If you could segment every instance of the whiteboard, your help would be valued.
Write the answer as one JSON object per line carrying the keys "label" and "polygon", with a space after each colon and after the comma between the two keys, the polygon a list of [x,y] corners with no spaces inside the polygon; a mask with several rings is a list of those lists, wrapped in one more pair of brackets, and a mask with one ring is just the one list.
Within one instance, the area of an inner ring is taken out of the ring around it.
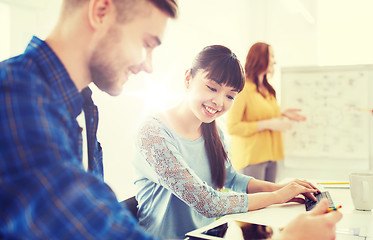
{"label": "whiteboard", "polygon": [[372,108],[373,83],[373,65],[353,65],[355,66],[293,67],[281,69],[281,108],[300,108],[307,118],[306,122],[294,123],[292,129],[284,133],[285,161],[286,166],[294,166],[311,167],[321,164],[335,168],[336,164],[349,163],[353,161],[352,168],[369,169],[371,129],[372,114],[367,109]]}

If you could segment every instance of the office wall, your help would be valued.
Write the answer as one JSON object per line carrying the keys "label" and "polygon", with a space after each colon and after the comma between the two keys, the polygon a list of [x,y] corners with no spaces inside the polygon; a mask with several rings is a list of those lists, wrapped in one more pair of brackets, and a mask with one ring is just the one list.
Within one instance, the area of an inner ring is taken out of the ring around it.
{"label": "office wall", "polygon": [[[1,31],[5,33],[1,40],[1,49],[7,52],[8,55],[17,55],[23,52],[28,42],[35,33],[41,38],[45,38],[57,20],[58,14],[58,10],[62,1],[60,0],[35,0],[31,1],[25,0],[0,0],[1,8],[3,12],[0,12],[1,16]],[[4,59],[5,55],[1,57]],[[5,38],[5,41],[2,39]]]}
{"label": "office wall", "polygon": [[[152,111],[159,110],[179,100],[183,93],[182,78],[194,55],[203,47],[210,44],[224,44],[231,48],[243,63],[249,47],[256,41],[266,41],[273,45],[277,62],[276,73],[272,83],[276,89],[280,100],[285,91],[281,93],[281,68],[289,66],[320,65],[353,64],[373,64],[373,51],[371,45],[373,38],[371,31],[373,18],[368,11],[373,8],[370,0],[319,0],[233,0],[229,1],[217,0],[180,0],[180,16],[178,20],[170,22],[162,45],[154,53],[154,71],[153,75],[141,74],[131,79],[126,85],[122,94],[114,98],[94,88],[94,98],[100,110],[100,123],[98,134],[104,148],[105,170],[105,180],[116,192],[120,200],[133,195],[132,179],[134,174],[130,162],[133,155],[132,145],[136,127],[141,118]],[[10,45],[9,55],[21,54],[32,35],[36,34],[44,38],[57,20],[61,0],[0,0],[4,4],[10,4],[10,41],[5,44]],[[346,169],[333,172],[321,168],[311,170],[299,168],[289,168],[280,163],[279,178],[289,177],[312,178],[317,173],[319,178],[345,178],[350,170]]]}
{"label": "office wall", "polygon": [[10,26],[9,21],[10,17],[9,6],[5,4],[0,2],[0,28],[3,33],[0,42],[0,61],[10,56],[10,48],[9,50],[10,42],[10,34],[6,34],[10,32]]}
{"label": "office wall", "polygon": [[[275,84],[277,92],[281,87],[281,81],[280,76],[282,67],[306,66],[331,66],[340,65],[373,64],[373,47],[370,46],[373,41],[373,33],[367,30],[373,26],[373,17],[368,10],[373,8],[373,2],[364,0],[352,1],[343,1],[329,0],[327,1],[299,1],[307,11],[306,13],[302,7],[285,12],[287,11],[278,11],[280,2],[284,3],[286,1],[281,1],[268,5],[267,26],[269,27],[265,30],[268,34],[267,39],[273,45],[278,64],[276,78],[279,81]],[[348,167],[342,168],[339,166],[334,170],[318,165],[312,167],[312,169],[286,166],[283,161],[279,163],[279,171],[278,180],[287,177],[310,178],[339,179],[347,180],[348,175],[351,171]],[[373,170],[373,157],[372,150],[370,150],[369,170]],[[373,130],[366,129],[370,132],[370,149],[373,149]],[[279,100],[281,100],[281,94],[286,94],[286,89],[282,89],[279,96]],[[369,92],[373,92],[372,78],[369,87],[372,88]],[[373,93],[369,96],[371,104],[372,103]],[[370,121],[370,126],[373,126],[373,116]],[[308,14],[313,17],[309,18]]]}

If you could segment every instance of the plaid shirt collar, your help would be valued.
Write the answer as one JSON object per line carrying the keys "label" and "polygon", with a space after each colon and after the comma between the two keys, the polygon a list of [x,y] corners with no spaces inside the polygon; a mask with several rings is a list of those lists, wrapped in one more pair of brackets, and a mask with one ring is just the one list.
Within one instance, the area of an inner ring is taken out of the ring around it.
{"label": "plaid shirt collar", "polygon": [[63,64],[54,52],[48,45],[47,43],[34,36],[26,49],[25,54],[30,54],[34,56],[39,56],[39,58],[42,58],[41,61],[38,61],[41,67],[41,71],[45,77],[46,80],[50,85],[52,89],[56,89],[56,93],[55,97],[57,101],[61,101],[66,103],[68,110],[72,115],[75,119],[82,111],[83,98],[73,82]]}

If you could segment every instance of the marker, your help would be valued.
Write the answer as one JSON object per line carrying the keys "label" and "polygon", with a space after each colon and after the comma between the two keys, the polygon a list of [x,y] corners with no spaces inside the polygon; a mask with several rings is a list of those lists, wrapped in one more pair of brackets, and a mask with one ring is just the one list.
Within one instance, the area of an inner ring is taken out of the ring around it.
{"label": "marker", "polygon": [[327,211],[328,213],[332,211],[335,211],[341,208],[343,206],[340,205],[336,207],[330,207]]}
{"label": "marker", "polygon": [[349,184],[349,182],[327,182],[323,183],[318,183],[316,184],[324,185],[328,185],[343,184]]}

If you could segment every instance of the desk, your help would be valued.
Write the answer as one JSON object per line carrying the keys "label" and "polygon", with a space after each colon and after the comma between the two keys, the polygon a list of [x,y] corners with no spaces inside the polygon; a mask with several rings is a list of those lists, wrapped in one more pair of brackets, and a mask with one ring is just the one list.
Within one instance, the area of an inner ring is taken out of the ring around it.
{"label": "desk", "polygon": [[[373,240],[373,215],[372,211],[359,211],[354,209],[353,203],[350,194],[350,190],[345,188],[329,188],[326,186],[318,185],[316,181],[311,181],[322,191],[329,191],[335,205],[342,205],[341,211],[344,217],[337,223],[336,228],[337,236],[336,240]],[[290,221],[300,214],[305,212],[305,207],[303,204],[289,203],[274,205],[262,209],[245,213],[227,215],[216,221],[219,222],[231,218],[237,220],[261,224],[269,225],[276,228],[280,228],[287,225]],[[359,231],[359,236],[353,236],[354,231]]]}

